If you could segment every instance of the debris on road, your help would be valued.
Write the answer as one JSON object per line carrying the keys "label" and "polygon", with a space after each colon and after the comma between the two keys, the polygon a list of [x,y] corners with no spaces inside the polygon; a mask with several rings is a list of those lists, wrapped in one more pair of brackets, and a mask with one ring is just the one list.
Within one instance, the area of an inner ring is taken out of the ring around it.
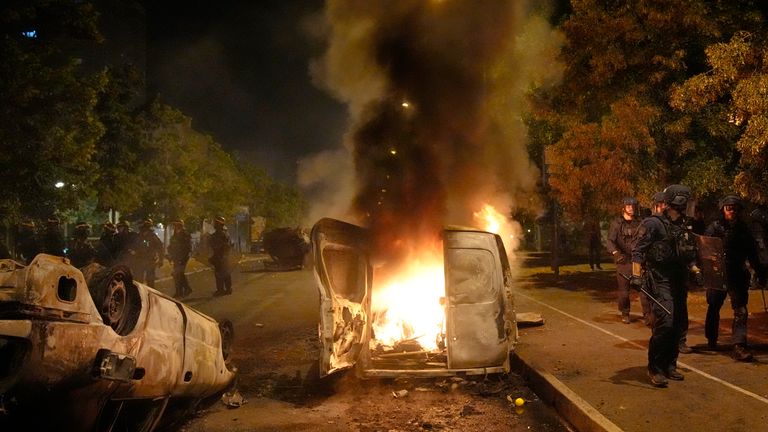
{"label": "debris on road", "polygon": [[226,393],[222,395],[221,402],[229,408],[238,408],[247,403],[247,400],[241,395],[239,391],[235,390],[232,392]]}
{"label": "debris on road", "polygon": [[516,319],[518,328],[527,327],[539,326],[544,324],[544,319],[540,313],[530,312],[525,312],[521,313],[516,313]]}
{"label": "debris on road", "polygon": [[393,397],[396,398],[403,398],[407,396],[409,392],[408,391],[408,390],[403,389],[401,390],[400,390],[392,392]]}

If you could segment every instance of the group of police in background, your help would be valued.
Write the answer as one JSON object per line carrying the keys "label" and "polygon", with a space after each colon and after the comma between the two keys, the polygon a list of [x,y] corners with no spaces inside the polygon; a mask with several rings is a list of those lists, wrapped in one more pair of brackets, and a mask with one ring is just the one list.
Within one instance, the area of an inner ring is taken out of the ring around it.
{"label": "group of police in background", "polygon": [[[20,260],[28,265],[39,252],[59,256],[66,256],[73,266],[80,268],[94,262],[106,267],[120,264],[128,266],[132,271],[134,279],[153,287],[156,280],[156,269],[162,266],[165,257],[171,262],[175,290],[174,297],[181,298],[188,296],[192,291],[186,275],[186,268],[192,253],[192,235],[187,231],[183,220],[178,219],[171,222],[173,232],[165,255],[163,243],[155,233],[153,220],[148,218],[140,223],[138,232],[132,231],[129,223],[123,220],[116,224],[107,221],[104,225],[99,239],[94,246],[89,239],[91,232],[91,226],[84,222],[77,222],[70,242],[66,243],[58,218],[52,217],[47,220],[45,229],[38,232],[34,221],[26,221],[20,224],[16,242],[16,250]],[[212,252],[208,260],[213,267],[216,281],[215,296],[232,294],[232,272],[231,243],[224,217],[217,217],[214,221],[214,231],[208,238],[207,243]],[[10,254],[0,254],[0,258],[10,258]]]}
{"label": "group of police in background", "polygon": [[[652,328],[648,351],[648,375],[653,386],[666,387],[669,380],[683,380],[684,376],[677,369],[678,353],[689,353],[693,351],[687,344],[688,319],[687,300],[688,285],[692,282],[706,287],[707,310],[705,328],[708,350],[718,350],[720,312],[726,297],[730,297],[734,317],[732,327],[732,357],[739,361],[751,361],[753,357],[747,346],[747,308],[751,274],[746,265],[751,267],[757,287],[765,288],[768,254],[764,237],[768,230],[768,212],[763,206],[752,212],[751,227],[744,218],[744,203],[735,195],[727,195],[720,200],[718,218],[707,226],[699,208],[694,211],[690,188],[682,185],[671,185],[653,197],[652,214],[642,218],[638,216],[638,202],[633,198],[625,198],[622,203],[622,214],[611,222],[606,246],[616,262],[618,289],[618,308],[624,323],[630,323],[630,287],[639,291],[644,323]],[[709,264],[707,273],[710,280],[705,281],[701,267],[704,255],[724,261],[716,265]],[[721,267],[721,278],[711,277]]]}

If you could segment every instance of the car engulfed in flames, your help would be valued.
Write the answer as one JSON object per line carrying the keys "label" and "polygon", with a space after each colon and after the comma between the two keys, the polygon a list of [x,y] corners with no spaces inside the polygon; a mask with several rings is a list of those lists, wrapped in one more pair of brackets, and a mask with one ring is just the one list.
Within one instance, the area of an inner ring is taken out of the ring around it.
{"label": "car engulfed in flames", "polygon": [[449,227],[443,231],[441,248],[429,258],[412,260],[404,274],[391,275],[371,264],[369,231],[358,226],[327,218],[316,223],[311,234],[315,278],[320,294],[321,320],[318,332],[322,343],[320,370],[323,377],[336,371],[354,367],[360,377],[437,376],[466,375],[508,372],[510,365],[509,355],[517,341],[517,328],[512,296],[511,273],[504,245],[499,235],[470,228]]}
{"label": "car engulfed in flames", "polygon": [[104,268],[94,264],[79,270],[62,257],[40,254],[27,267],[11,260],[0,260],[0,427],[15,430],[101,430],[150,431],[161,425],[178,421],[201,404],[217,400],[234,382],[235,372],[226,362],[232,335],[231,322],[221,323],[149,287],[133,280],[127,267]]}

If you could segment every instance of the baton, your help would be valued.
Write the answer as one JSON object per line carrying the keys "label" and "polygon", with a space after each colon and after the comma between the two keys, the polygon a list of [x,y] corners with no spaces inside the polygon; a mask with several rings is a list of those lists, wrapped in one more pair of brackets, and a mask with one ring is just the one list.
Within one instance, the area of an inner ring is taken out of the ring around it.
{"label": "baton", "polygon": [[[669,315],[671,315],[671,312],[652,295],[641,286],[639,290],[643,293]],[[616,272],[628,281],[632,278],[629,276],[619,272]]]}
{"label": "baton", "polygon": [[765,290],[765,286],[764,285],[760,285],[761,292],[762,296],[762,299],[764,307],[764,311],[767,312],[768,312],[768,307],[766,304]]}

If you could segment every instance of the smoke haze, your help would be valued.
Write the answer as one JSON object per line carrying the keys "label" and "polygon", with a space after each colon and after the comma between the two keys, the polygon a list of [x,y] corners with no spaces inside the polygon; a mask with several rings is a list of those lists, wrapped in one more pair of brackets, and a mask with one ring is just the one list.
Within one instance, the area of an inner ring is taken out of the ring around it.
{"label": "smoke haze", "polygon": [[[527,2],[450,0],[383,0],[363,2],[328,0],[325,8],[327,50],[325,56],[314,63],[311,69],[315,82],[347,105],[350,121],[343,148],[330,157],[325,153],[301,162],[311,168],[301,181],[303,186],[340,185],[339,178],[351,178],[344,165],[354,169],[354,189],[340,188],[332,201],[335,214],[369,227],[373,233],[375,252],[385,259],[405,256],[412,245],[437,238],[445,224],[475,226],[472,215],[488,203],[506,215],[514,205],[525,205],[526,197],[534,191],[538,173],[527,157],[525,130],[521,116],[525,93],[534,82],[538,85],[559,80],[561,70],[553,60],[562,41],[541,16],[530,13]],[[323,163],[335,163],[334,169],[321,169]],[[352,203],[343,209],[338,203]]]}

